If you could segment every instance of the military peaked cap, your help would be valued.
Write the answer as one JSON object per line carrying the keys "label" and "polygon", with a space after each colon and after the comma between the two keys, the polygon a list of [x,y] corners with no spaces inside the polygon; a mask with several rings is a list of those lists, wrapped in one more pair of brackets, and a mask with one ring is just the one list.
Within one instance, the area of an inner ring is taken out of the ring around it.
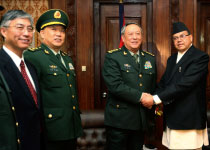
{"label": "military peaked cap", "polygon": [[36,30],[39,32],[47,26],[54,25],[61,25],[65,27],[66,28],[68,27],[69,23],[69,19],[67,14],[63,11],[59,9],[51,9],[47,11],[42,14],[39,18],[36,24]]}

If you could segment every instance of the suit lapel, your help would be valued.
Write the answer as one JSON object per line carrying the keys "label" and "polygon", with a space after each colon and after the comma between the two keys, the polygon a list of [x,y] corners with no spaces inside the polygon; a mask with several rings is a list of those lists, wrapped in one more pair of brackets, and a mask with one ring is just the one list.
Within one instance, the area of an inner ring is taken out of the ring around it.
{"label": "suit lapel", "polygon": [[31,101],[29,101],[35,105],[32,95],[31,96],[30,91],[26,83],[19,70],[16,66],[15,64],[8,54],[3,50],[2,49],[1,55],[2,53],[2,58],[3,68],[8,74],[8,75],[4,77],[7,79],[8,85],[9,83],[11,87],[12,86],[14,86],[10,84],[13,82],[8,82],[11,81],[11,78],[15,78],[12,80],[17,83],[14,83],[14,84],[18,83],[21,89],[21,86],[24,92],[26,96],[27,95]]}
{"label": "suit lapel", "polygon": [[192,46],[182,57],[176,65],[177,55],[177,54],[173,57],[170,64],[169,65],[169,72],[171,72],[170,78],[169,79],[167,83],[172,79],[175,74],[179,69],[183,63],[187,61],[192,53]]}
{"label": "suit lapel", "polygon": [[25,62],[29,71],[32,78],[34,82],[36,90],[38,103],[38,106],[40,106],[40,98],[39,87],[38,84],[39,86],[37,75],[36,77],[36,73],[34,69],[32,69],[32,67],[29,62],[25,60]]}

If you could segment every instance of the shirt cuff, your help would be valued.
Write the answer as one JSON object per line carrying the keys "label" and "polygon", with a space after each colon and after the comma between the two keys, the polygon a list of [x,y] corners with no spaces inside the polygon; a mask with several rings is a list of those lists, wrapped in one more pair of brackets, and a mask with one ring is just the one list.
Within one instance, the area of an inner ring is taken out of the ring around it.
{"label": "shirt cuff", "polygon": [[154,94],[153,99],[156,105],[161,104],[159,103],[163,103],[162,102],[158,96],[159,95],[155,95]]}

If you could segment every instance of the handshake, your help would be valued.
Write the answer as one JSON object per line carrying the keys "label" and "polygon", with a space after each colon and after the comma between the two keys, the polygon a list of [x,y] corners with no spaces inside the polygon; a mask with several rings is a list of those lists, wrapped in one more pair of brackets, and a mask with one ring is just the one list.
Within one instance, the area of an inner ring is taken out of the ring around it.
{"label": "handshake", "polygon": [[148,107],[146,108],[151,109],[154,104],[153,96],[151,94],[147,93],[142,93],[141,100],[140,101],[144,107]]}

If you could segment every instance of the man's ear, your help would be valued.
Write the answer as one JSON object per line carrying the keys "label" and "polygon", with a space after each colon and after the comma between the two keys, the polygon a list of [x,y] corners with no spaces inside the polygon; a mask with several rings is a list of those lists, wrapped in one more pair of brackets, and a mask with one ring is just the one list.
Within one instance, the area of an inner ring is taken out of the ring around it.
{"label": "man's ear", "polygon": [[44,34],[45,34],[44,30],[40,30],[40,35],[41,39],[44,39]]}
{"label": "man's ear", "polygon": [[193,37],[191,33],[190,38],[191,42],[193,42]]}
{"label": "man's ear", "polygon": [[125,36],[123,35],[121,36],[123,43],[125,40]]}
{"label": "man's ear", "polygon": [[1,27],[0,30],[1,35],[5,38],[6,38],[6,34],[7,36],[6,32],[7,34],[6,29],[5,27]]}

